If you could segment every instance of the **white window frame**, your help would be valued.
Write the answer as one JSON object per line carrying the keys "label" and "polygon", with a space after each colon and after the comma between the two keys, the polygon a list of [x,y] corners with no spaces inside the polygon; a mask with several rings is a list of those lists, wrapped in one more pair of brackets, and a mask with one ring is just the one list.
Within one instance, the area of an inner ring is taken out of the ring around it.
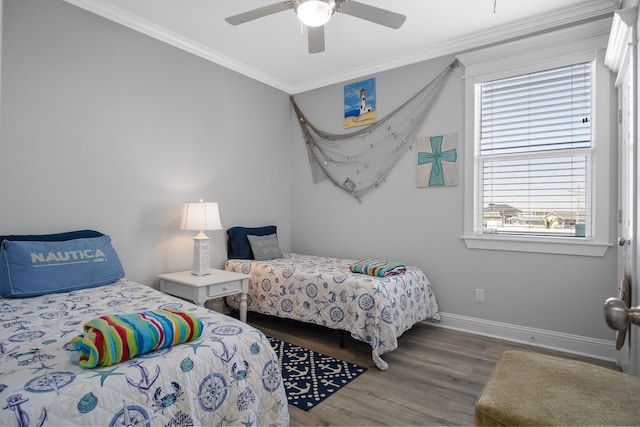
{"label": "white window frame", "polygon": [[[603,256],[610,245],[611,206],[616,204],[610,186],[612,144],[616,141],[611,115],[616,107],[610,72],[603,64],[611,23],[607,18],[598,21],[459,55],[459,59],[465,67],[465,137],[464,162],[464,240],[468,248],[591,256]],[[480,83],[574,64],[582,62],[593,62],[592,79],[594,87],[592,97],[593,102],[592,167],[590,179],[592,186],[591,232],[586,238],[535,236],[514,236],[495,234],[484,234],[479,221],[475,221],[481,178],[475,159],[476,152],[477,112],[476,89]]]}

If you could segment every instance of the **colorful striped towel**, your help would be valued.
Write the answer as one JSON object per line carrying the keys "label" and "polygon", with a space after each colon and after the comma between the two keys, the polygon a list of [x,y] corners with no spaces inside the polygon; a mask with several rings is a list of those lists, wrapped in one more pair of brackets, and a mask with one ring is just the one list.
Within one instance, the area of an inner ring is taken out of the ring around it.
{"label": "colorful striped towel", "polygon": [[197,339],[202,334],[203,326],[201,320],[186,312],[169,308],[130,314],[100,316],[84,324],[84,335],[73,338],[72,342],[80,352],[79,365],[85,368],[102,367],[109,366],[132,358],[138,355]]}
{"label": "colorful striped towel", "polygon": [[350,270],[355,273],[359,273],[366,274],[378,277],[384,277],[399,274],[406,272],[406,268],[405,264],[399,263],[394,263],[376,260],[368,258],[359,261],[351,265]]}

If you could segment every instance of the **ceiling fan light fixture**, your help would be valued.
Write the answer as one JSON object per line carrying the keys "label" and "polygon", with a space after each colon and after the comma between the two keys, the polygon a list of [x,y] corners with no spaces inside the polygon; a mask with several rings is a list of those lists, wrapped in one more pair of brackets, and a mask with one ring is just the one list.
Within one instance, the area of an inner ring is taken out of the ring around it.
{"label": "ceiling fan light fixture", "polygon": [[308,26],[313,27],[321,26],[327,23],[335,11],[335,0],[296,0],[294,4],[294,10],[301,22]]}

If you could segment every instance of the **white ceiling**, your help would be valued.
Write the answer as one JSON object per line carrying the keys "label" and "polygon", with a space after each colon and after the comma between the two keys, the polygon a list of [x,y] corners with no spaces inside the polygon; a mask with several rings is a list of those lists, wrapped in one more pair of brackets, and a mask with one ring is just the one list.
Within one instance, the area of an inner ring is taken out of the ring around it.
{"label": "white ceiling", "polygon": [[307,50],[307,37],[293,11],[288,10],[234,27],[224,21],[225,17],[279,2],[271,0],[64,0],[70,3],[188,51],[291,94],[304,91],[445,55],[454,54],[482,46],[608,15],[619,7],[620,0],[364,0],[358,1],[406,15],[406,21],[400,29],[395,30],[337,12],[325,26],[325,52],[310,55]]}

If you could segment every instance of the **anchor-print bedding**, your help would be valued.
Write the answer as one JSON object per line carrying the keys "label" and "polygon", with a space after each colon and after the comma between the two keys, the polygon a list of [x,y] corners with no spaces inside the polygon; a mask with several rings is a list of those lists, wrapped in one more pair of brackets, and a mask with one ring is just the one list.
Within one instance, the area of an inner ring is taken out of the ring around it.
{"label": "anchor-print bedding", "polygon": [[[147,286],[123,279],[101,287],[20,299],[0,299],[0,426],[100,426],[281,425],[289,425],[287,401],[276,355],[265,336],[258,330],[235,319],[161,293]],[[171,306],[188,311],[201,319],[205,327],[203,334],[197,340],[143,355],[105,368],[85,369],[78,365],[79,353],[71,342],[71,338],[82,333],[83,324],[98,316],[117,313],[132,313]]]}
{"label": "anchor-print bedding", "polygon": [[[372,348],[372,358],[377,367],[383,370],[389,365],[379,356],[398,347],[397,338],[419,321],[427,319],[436,321],[440,319],[439,309],[429,281],[426,276],[419,268],[407,266],[405,273],[384,277],[378,277],[351,272],[350,267],[354,260],[304,255],[291,253],[284,257],[265,261],[230,259],[225,262],[225,269],[251,275],[247,299],[248,310],[261,313],[325,326],[334,329],[348,331],[353,338],[368,343]],[[240,296],[229,296],[226,301],[236,309],[240,303]]]}

